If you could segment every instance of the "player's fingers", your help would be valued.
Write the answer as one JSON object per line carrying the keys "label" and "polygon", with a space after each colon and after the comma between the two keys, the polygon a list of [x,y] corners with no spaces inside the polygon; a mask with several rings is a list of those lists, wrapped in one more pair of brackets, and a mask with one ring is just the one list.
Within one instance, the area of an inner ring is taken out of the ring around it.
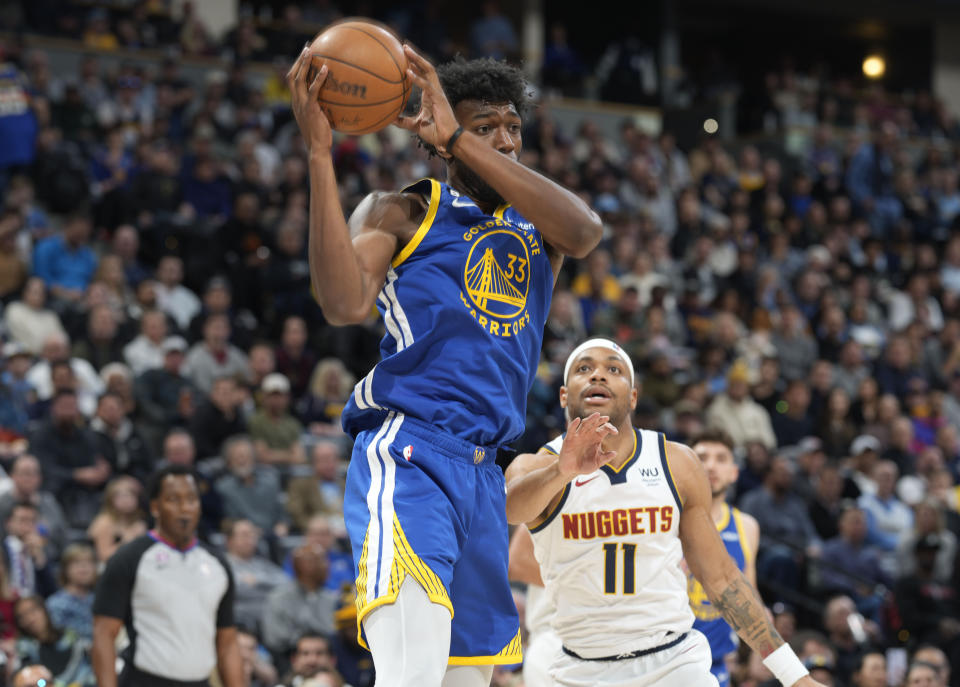
{"label": "player's fingers", "polygon": [[616,450],[611,450],[609,451],[601,451],[599,454],[599,465],[604,465],[612,461],[616,456]]}
{"label": "player's fingers", "polygon": [[581,419],[578,417],[574,417],[568,424],[568,433],[575,433],[579,427],[581,423]]}
{"label": "player's fingers", "polygon": [[287,74],[287,81],[292,91],[293,84],[295,84],[299,76],[308,53],[308,48],[304,47],[302,51],[293,64]]}
{"label": "player's fingers", "polygon": [[604,422],[604,424],[598,429],[605,434],[618,434],[619,432],[615,426],[608,422]]}
{"label": "player's fingers", "polygon": [[318,71],[308,89],[308,93],[313,97],[317,95],[328,74],[328,67],[325,63]]}
{"label": "player's fingers", "polygon": [[409,62],[416,66],[418,70],[422,71],[423,73],[428,74],[432,71],[435,71],[433,65],[424,57],[417,52],[408,44],[404,44],[403,48]]}
{"label": "player's fingers", "polygon": [[416,73],[413,68],[408,68],[407,72],[408,78],[426,94],[429,90],[431,83],[426,77]]}

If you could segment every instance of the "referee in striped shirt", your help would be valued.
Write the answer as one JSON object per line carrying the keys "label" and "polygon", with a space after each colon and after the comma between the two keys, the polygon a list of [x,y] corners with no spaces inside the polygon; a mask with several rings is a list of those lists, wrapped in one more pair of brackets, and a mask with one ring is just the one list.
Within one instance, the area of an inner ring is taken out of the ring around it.
{"label": "referee in striped shirt", "polygon": [[[199,492],[193,473],[187,466],[171,465],[157,472],[150,487],[150,508],[157,528],[121,547],[109,560],[97,586],[93,608],[94,620],[93,665],[99,687],[208,687],[208,679],[216,666],[224,687],[246,687],[233,615],[234,586],[230,568],[220,553],[197,541],[196,532],[201,511]],[[116,637],[124,626],[131,642],[123,654],[124,666],[119,679],[116,672]]]}

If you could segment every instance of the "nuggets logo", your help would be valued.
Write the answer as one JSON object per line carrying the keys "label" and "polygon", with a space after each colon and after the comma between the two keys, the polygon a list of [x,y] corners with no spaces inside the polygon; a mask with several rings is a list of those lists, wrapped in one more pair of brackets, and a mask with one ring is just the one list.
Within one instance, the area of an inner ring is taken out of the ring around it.
{"label": "nuggets logo", "polygon": [[531,255],[539,255],[540,247],[535,235],[531,233],[524,236],[507,221],[495,219],[472,227],[463,234],[464,241],[472,241],[464,269],[461,299],[478,323],[490,334],[506,338],[517,335],[529,320],[526,305],[531,279]]}

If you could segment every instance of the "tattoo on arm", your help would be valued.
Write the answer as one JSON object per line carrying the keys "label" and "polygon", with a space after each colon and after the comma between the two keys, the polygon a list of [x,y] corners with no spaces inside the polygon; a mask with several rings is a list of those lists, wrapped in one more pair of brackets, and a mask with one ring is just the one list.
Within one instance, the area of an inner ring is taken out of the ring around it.
{"label": "tattoo on arm", "polygon": [[738,578],[724,589],[717,598],[712,600],[714,606],[737,633],[753,649],[765,657],[783,644],[783,640],[768,618],[763,603],[758,594],[741,572]]}

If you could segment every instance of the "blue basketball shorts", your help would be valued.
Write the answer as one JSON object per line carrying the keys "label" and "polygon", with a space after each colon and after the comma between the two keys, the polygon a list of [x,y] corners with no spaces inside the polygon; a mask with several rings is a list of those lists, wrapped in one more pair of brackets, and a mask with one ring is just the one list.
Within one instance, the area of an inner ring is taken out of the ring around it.
{"label": "blue basketball shorts", "polygon": [[380,427],[362,431],[356,438],[346,480],[344,516],[353,551],[357,577],[358,638],[366,646],[361,622],[374,608],[395,602],[402,583],[410,576],[423,587],[431,601],[445,606],[452,615],[449,665],[516,664],[522,660],[518,615],[507,577],[508,533],[505,512],[505,483],[501,469],[496,464],[496,448],[477,446],[441,432],[420,421],[391,410]]}

